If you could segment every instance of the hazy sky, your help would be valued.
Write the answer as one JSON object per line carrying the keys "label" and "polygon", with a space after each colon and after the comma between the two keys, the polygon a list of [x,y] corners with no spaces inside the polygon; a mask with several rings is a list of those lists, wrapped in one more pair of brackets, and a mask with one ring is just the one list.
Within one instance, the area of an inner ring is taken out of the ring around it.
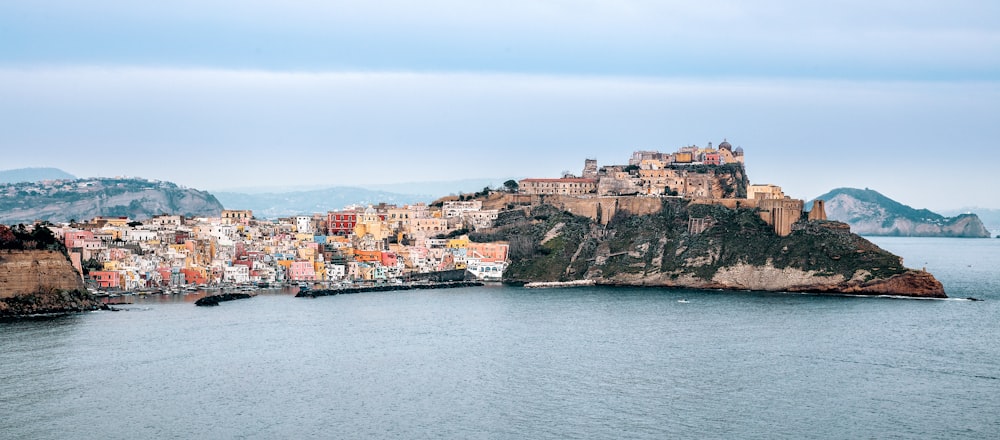
{"label": "hazy sky", "polygon": [[578,172],[587,156],[602,164],[623,163],[635,149],[670,151],[685,145],[729,142],[745,148],[751,181],[782,185],[791,196],[809,199],[838,186],[870,187],[911,206],[938,209],[972,206],[1000,208],[1000,1],[646,1],[642,0],[372,1],[260,1],[184,0],[163,2],[4,0],[0,10],[0,169],[51,165],[82,177],[125,175],[163,179],[202,189],[274,185],[345,185],[510,176],[556,177],[563,169]]}

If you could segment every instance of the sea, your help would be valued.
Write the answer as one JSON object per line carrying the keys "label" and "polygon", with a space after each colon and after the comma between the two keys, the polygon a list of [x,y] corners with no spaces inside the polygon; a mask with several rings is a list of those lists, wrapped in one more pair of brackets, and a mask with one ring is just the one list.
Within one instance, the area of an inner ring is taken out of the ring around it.
{"label": "sea", "polygon": [[152,296],[112,311],[0,323],[0,439],[308,439],[400,438],[407,439],[608,439],[723,438],[727,439],[1000,438],[1000,239],[870,238],[873,243],[904,257],[909,268],[925,268],[942,281],[951,299],[939,300],[649,288],[598,288],[525,289],[502,286],[357,294],[307,299],[277,290],[214,307],[194,307],[194,295]]}

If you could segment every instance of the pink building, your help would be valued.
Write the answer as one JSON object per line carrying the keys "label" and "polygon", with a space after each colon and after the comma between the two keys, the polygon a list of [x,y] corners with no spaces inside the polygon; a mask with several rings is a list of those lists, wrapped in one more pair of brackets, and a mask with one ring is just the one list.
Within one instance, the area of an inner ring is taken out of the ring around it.
{"label": "pink building", "polygon": [[64,245],[68,248],[79,248],[83,247],[84,240],[94,240],[94,234],[90,231],[67,231],[64,235]]}
{"label": "pink building", "polygon": [[316,276],[313,264],[308,261],[295,261],[290,266],[288,275],[290,280],[297,281],[316,281]]}
{"label": "pink building", "polygon": [[704,159],[704,163],[707,165],[720,165],[721,161],[720,160],[720,153],[706,153]]}
{"label": "pink building", "polygon": [[383,266],[390,267],[397,265],[398,258],[396,254],[391,252],[381,252],[381,263]]}

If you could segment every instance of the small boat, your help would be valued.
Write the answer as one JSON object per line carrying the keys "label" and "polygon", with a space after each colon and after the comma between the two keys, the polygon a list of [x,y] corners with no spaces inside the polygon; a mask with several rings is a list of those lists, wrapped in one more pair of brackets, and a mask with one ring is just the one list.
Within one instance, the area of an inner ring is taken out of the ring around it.
{"label": "small boat", "polygon": [[681,299],[676,302],[680,303],[688,303],[690,302],[686,299]]}

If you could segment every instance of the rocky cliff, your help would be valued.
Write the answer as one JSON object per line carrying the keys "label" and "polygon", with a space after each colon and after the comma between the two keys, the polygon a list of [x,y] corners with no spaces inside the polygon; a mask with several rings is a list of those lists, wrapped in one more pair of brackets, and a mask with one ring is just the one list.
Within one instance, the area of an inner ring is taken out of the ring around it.
{"label": "rocky cliff", "polygon": [[87,292],[79,274],[62,252],[48,250],[0,250],[0,318],[75,312],[97,309],[102,305]]}
{"label": "rocky cliff", "polygon": [[839,188],[816,198],[826,200],[825,207],[828,218],[849,224],[853,232],[861,235],[884,236],[949,237],[978,238],[988,238],[991,234],[975,214],[964,214],[953,217],[945,217],[925,209],[915,209],[895,201],[875,191],[869,189]]}
{"label": "rocky cliff", "polygon": [[159,214],[194,216],[218,216],[223,208],[220,202],[212,195],[206,192],[180,187],[172,183],[142,179],[107,179],[99,178],[0,185],[0,223],[14,224],[43,220],[55,222],[64,222],[72,219],[83,220],[101,216],[126,216],[138,220],[146,219]]}
{"label": "rocky cliff", "polygon": [[665,200],[659,212],[642,215],[619,213],[605,225],[546,204],[503,212],[494,229],[471,235],[474,241],[504,240],[510,242],[511,263],[504,276],[507,283],[551,281],[593,280],[596,284],[656,286],[719,289],[841,293],[878,295],[885,294],[925,297],[946,297],[942,285],[929,274],[904,268],[900,258],[851,233],[846,224],[829,221],[798,222],[788,237],[778,237],[754,210],[692,204],[679,200]]}

